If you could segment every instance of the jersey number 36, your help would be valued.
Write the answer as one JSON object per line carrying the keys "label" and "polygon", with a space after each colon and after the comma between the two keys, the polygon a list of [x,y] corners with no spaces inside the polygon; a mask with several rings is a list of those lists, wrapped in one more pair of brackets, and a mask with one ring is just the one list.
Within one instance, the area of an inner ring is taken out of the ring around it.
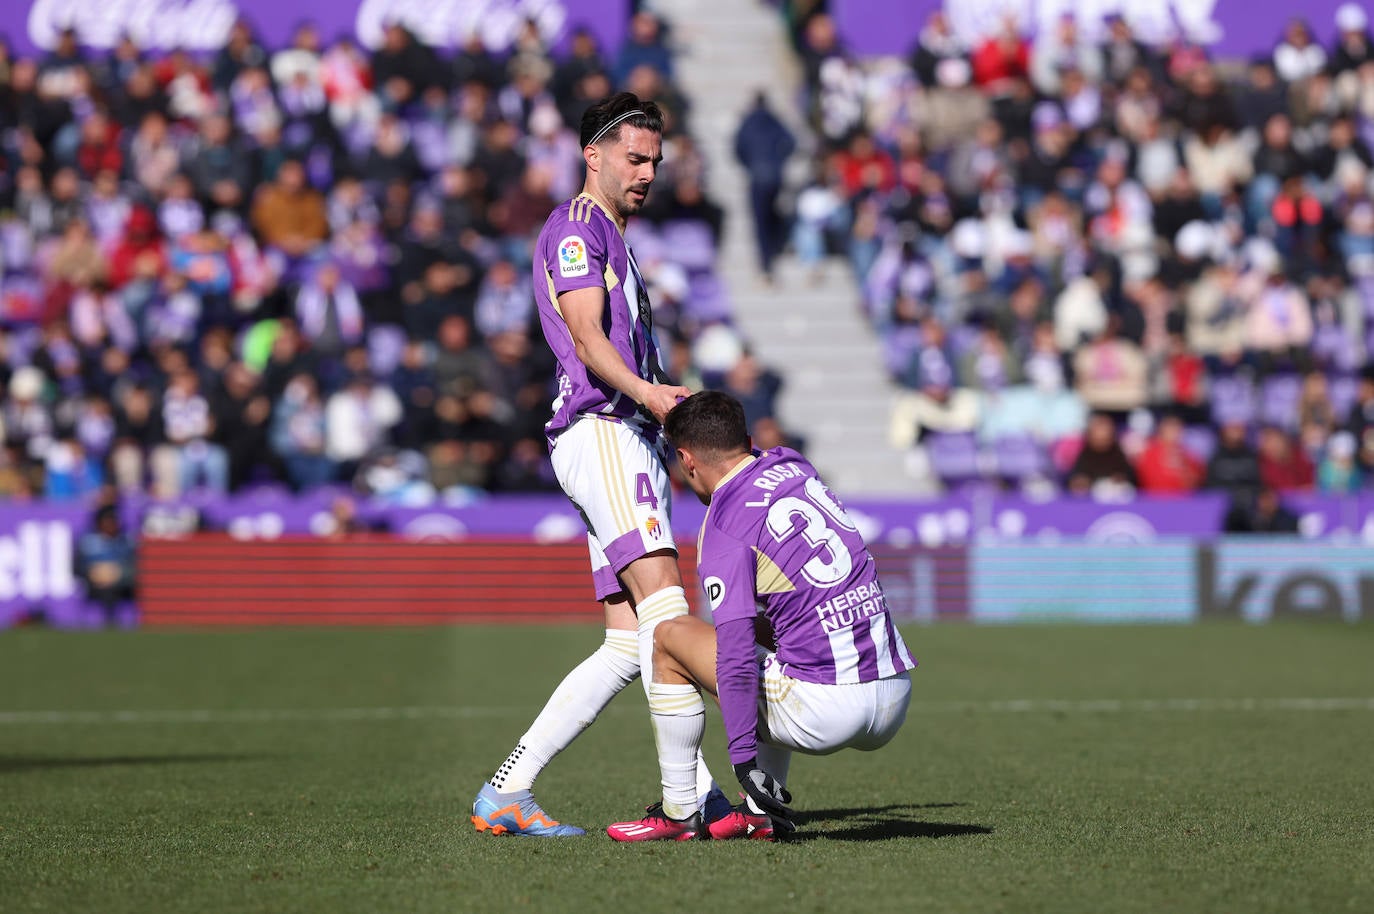
{"label": "jersey number 36", "polygon": [[[802,567],[802,574],[817,587],[831,587],[846,579],[852,570],[853,558],[840,535],[831,524],[852,532],[858,530],[840,504],[817,478],[811,477],[805,484],[806,499],[794,496],[780,498],[770,506],[766,519],[769,531],[776,542],[782,543],[799,533],[812,548],[824,547],[823,551],[809,559]],[[796,522],[800,517],[802,525]]]}

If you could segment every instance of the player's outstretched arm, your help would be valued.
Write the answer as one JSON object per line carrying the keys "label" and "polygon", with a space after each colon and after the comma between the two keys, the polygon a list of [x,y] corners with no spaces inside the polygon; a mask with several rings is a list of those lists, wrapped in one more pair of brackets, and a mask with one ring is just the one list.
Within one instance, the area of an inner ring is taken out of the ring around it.
{"label": "player's outstretched arm", "polygon": [[642,378],[629,366],[607,337],[603,328],[603,319],[606,297],[604,287],[591,287],[564,292],[558,298],[559,309],[572,337],[578,359],[596,376],[650,411],[660,423],[678,400],[690,395],[691,391],[685,387],[657,384]]}

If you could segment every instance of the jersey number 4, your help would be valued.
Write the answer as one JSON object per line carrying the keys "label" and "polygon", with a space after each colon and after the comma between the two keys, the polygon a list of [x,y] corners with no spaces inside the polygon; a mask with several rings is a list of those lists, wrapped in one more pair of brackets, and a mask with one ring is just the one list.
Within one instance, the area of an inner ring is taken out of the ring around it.
{"label": "jersey number 4", "polygon": [[787,496],[779,499],[770,506],[767,516],[767,527],[775,541],[782,543],[799,534],[810,547],[825,548],[802,566],[802,574],[817,587],[832,587],[848,577],[852,570],[853,558],[833,524],[850,532],[857,531],[857,526],[852,522],[843,508],[824,485],[814,476],[805,483],[806,498]]}

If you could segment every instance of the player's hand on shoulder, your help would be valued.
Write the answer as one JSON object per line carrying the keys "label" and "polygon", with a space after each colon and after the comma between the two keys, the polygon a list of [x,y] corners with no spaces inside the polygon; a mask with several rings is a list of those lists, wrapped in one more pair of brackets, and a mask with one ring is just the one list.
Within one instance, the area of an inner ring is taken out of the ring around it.
{"label": "player's hand on shoulder", "polygon": [[662,423],[669,412],[679,401],[691,395],[692,391],[685,387],[673,385],[653,384],[647,388],[642,404],[653,416],[657,422]]}

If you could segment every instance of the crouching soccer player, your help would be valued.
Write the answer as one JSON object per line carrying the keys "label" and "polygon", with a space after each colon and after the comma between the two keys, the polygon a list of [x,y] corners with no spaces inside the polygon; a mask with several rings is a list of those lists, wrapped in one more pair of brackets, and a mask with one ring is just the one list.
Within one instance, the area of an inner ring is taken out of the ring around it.
{"label": "crouching soccer player", "polygon": [[[692,808],[697,793],[691,767],[703,734],[704,718],[698,717],[693,740],[684,740],[663,768],[664,801],[641,820],[614,824],[607,833],[618,841],[681,840],[701,837],[770,839],[793,828],[786,783],[791,753],[826,754],[845,748],[873,750],[888,744],[904,721],[910,698],[909,671],[916,666],[889,616],[874,561],[856,527],[806,459],[790,448],[752,451],[741,404],[727,394],[707,390],[685,399],[668,414],[665,425],[689,486],[709,508],[700,533],[699,572],[714,615],[714,625],[686,615],[662,622],[656,630],[653,672],[657,689],[676,689],[685,709],[699,686],[717,695],[727,735],[730,759],[747,796],[734,812],[712,823],[703,823],[699,814],[673,819],[664,808]],[[756,646],[756,620],[772,635],[767,649]]]}

